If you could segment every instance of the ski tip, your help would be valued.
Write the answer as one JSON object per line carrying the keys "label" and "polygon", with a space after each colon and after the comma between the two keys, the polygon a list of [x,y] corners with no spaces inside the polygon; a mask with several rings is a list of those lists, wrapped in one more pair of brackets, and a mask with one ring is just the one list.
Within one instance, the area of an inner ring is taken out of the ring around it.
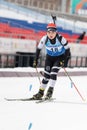
{"label": "ski tip", "polygon": [[5,99],[4,100],[9,101],[11,100],[7,98],[3,98]]}
{"label": "ski tip", "polygon": [[4,98],[4,100],[9,101],[15,101],[15,99]]}

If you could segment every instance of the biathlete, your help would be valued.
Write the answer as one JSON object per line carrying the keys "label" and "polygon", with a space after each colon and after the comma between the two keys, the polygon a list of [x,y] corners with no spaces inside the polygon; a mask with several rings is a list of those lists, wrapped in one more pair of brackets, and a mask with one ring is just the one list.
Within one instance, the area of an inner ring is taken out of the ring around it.
{"label": "biathlete", "polygon": [[61,67],[63,67],[65,62],[70,56],[70,49],[68,45],[68,41],[62,36],[59,34],[58,34],[56,25],[53,23],[49,23],[47,26],[47,34],[41,38],[41,39],[37,47],[36,53],[36,57],[33,64],[34,67],[37,67],[39,55],[41,50],[43,47],[44,45],[46,49],[46,57],[44,71],[44,76],[41,82],[41,85],[38,92],[37,93],[33,95],[33,99],[38,100],[42,99],[43,95],[44,97],[44,92],[47,86],[47,85],[49,81],[49,87],[45,96],[46,99],[48,99],[52,97],[54,88],[57,80],[57,75]]}

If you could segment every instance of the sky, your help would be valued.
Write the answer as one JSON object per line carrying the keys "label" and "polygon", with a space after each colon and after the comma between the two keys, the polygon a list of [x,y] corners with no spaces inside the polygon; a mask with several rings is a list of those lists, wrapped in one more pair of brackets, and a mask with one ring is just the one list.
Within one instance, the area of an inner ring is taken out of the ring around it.
{"label": "sky", "polygon": [[[87,128],[87,101],[83,101],[82,99],[75,88],[71,83],[70,79],[66,76],[60,76],[58,78],[54,89],[53,98],[57,98],[52,102],[48,102],[42,103],[37,104],[35,101],[25,101],[27,102],[21,101],[7,101],[3,98],[25,98],[32,97],[33,94],[36,94],[39,88],[40,84],[38,77],[0,77],[0,130],[86,130]],[[81,94],[86,100],[87,98],[87,76],[83,76],[79,75],[81,76],[70,76],[73,81]],[[17,69],[18,68],[10,70],[11,71],[20,71],[20,70],[24,72],[29,71],[35,71],[30,68],[26,68],[26,69],[21,68]],[[76,71],[80,70],[87,71],[87,68],[80,69],[76,70],[78,69],[70,69],[66,71]],[[0,71],[9,71],[9,69],[0,69]],[[42,77],[40,77],[41,79],[42,81]]]}

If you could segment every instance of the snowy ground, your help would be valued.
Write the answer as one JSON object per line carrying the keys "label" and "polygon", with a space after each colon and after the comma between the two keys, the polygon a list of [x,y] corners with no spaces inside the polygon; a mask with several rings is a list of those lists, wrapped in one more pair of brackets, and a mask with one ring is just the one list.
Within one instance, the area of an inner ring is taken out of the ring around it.
{"label": "snowy ground", "polygon": [[[30,101],[32,102],[27,101],[27,102],[18,101],[14,101],[10,102],[4,100],[5,97],[10,98],[23,98],[30,97],[38,91],[40,85],[39,81],[37,77],[10,77],[12,78],[7,77],[5,78],[1,77],[0,80],[0,130],[85,130],[87,129],[87,76],[71,76],[71,77],[81,94],[86,100],[86,101],[83,101],[76,90],[74,86],[72,86],[70,81],[68,77],[62,76],[64,77],[58,77],[53,96],[53,97],[57,99],[53,102],[36,104],[37,103]],[[31,91],[30,89],[31,85],[32,87]],[[23,68],[22,71],[24,71]]]}

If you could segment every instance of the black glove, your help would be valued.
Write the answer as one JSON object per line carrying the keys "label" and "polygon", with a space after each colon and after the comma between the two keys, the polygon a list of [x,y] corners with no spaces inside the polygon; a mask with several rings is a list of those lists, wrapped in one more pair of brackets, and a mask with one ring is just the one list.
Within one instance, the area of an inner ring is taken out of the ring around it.
{"label": "black glove", "polygon": [[64,60],[60,61],[60,66],[63,67],[64,65]]}
{"label": "black glove", "polygon": [[34,68],[36,68],[38,63],[38,60],[34,60],[33,65]]}
{"label": "black glove", "polygon": [[59,63],[59,66],[63,67],[64,66],[65,58],[65,54],[61,55]]}

